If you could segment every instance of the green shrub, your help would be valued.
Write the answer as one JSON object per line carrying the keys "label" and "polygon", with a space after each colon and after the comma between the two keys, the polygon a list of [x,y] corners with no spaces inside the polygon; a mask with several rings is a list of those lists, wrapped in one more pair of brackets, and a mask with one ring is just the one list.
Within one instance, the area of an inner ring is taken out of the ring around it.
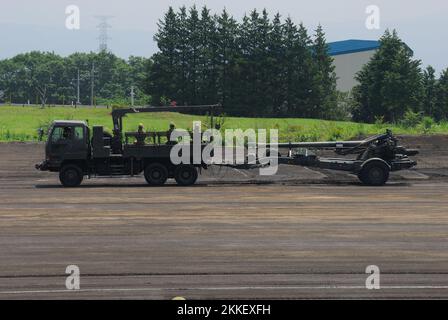
{"label": "green shrub", "polygon": [[431,133],[433,131],[435,123],[434,119],[428,116],[426,116],[422,118],[421,124],[422,132],[425,134]]}
{"label": "green shrub", "polygon": [[383,129],[385,125],[384,116],[376,116],[375,118],[374,127],[377,129]]}
{"label": "green shrub", "polygon": [[404,115],[402,122],[401,120],[401,125],[405,128],[415,128],[421,123],[422,119],[422,114],[417,112],[414,112],[410,110],[408,110]]}
{"label": "green shrub", "polygon": [[367,130],[365,126],[366,125],[360,124],[359,123],[356,127],[355,131],[356,133],[355,132],[355,137],[359,137],[359,138],[367,136]]}
{"label": "green shrub", "polygon": [[341,140],[344,136],[344,130],[343,128],[339,126],[334,126],[336,127],[331,128],[329,132],[328,133],[328,140],[330,141],[334,141]]}

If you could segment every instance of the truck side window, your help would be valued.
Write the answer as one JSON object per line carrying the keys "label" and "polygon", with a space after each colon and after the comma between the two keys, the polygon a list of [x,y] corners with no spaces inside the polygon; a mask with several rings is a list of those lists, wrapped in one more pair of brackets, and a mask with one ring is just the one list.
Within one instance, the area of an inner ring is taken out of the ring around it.
{"label": "truck side window", "polygon": [[74,134],[74,138],[77,140],[84,140],[84,128],[82,127],[75,127]]}

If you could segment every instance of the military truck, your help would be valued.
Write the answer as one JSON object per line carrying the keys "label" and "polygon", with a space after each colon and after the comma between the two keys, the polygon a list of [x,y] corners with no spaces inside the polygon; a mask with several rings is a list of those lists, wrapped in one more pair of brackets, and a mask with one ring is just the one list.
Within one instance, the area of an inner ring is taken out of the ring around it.
{"label": "military truck", "polygon": [[[85,176],[133,176],[143,173],[148,184],[157,186],[162,185],[170,178],[174,178],[178,185],[187,186],[195,183],[202,168],[206,169],[208,165],[203,162],[195,165],[191,158],[190,164],[174,164],[170,159],[171,150],[177,142],[170,141],[171,130],[159,132],[123,132],[123,117],[130,113],[173,111],[186,111],[190,112],[205,111],[210,115],[212,129],[214,112],[220,105],[208,105],[204,106],[187,106],[149,107],[116,109],[112,111],[113,127],[113,134],[106,133],[102,126],[93,126],[92,132],[85,121],[54,121],[50,129],[45,149],[46,158],[43,162],[36,165],[37,170],[58,172],[61,183],[66,187],[75,187],[80,185]],[[326,169],[345,171],[355,174],[363,184],[377,186],[383,185],[388,181],[390,172],[411,168],[417,163],[408,157],[418,154],[418,150],[408,149],[399,145],[397,140],[388,129],[386,133],[374,136],[358,141],[299,142],[264,145],[266,149],[266,156],[270,157],[271,151],[275,152],[279,164],[296,165]],[[244,169],[259,168],[264,161],[257,157],[256,163],[233,164],[223,163],[218,165]],[[322,157],[315,155],[314,150],[331,150],[344,158]],[[206,146],[201,141],[201,149]],[[262,144],[257,144],[258,149]],[[351,155],[356,157],[346,158]],[[193,155],[193,149],[189,154]]]}
{"label": "military truck", "polygon": [[170,159],[170,153],[174,143],[170,142],[170,130],[159,132],[127,132],[123,134],[123,117],[128,114],[135,113],[174,111],[181,112],[191,112],[206,111],[210,116],[213,127],[213,113],[220,105],[206,105],[202,106],[184,106],[150,107],[116,109],[112,111],[113,129],[113,135],[105,132],[103,126],[93,126],[92,131],[85,121],[54,121],[50,127],[45,149],[45,160],[36,165],[36,169],[43,171],[58,172],[61,184],[66,187],[75,187],[81,184],[85,176],[133,176],[143,173],[148,185],[162,185],[170,178],[174,178],[178,185],[186,186],[194,184],[198,177],[198,170],[206,164],[184,164],[174,165]]}

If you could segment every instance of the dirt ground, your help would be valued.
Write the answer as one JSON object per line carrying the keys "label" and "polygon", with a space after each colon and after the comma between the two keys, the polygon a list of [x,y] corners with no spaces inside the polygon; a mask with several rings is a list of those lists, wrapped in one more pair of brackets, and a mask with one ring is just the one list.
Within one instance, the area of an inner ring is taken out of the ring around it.
{"label": "dirt ground", "polygon": [[[0,144],[0,299],[47,298],[77,299],[82,298],[122,298],[167,299],[180,296],[190,299],[215,298],[221,299],[274,298],[448,298],[448,136],[428,137],[402,137],[403,145],[421,149],[416,169],[393,174],[387,186],[378,188],[361,186],[354,175],[292,166],[281,166],[276,177],[258,177],[258,170],[214,169],[204,173],[196,186],[183,188],[172,184],[162,187],[147,187],[142,177],[86,180],[80,188],[66,189],[60,187],[56,174],[37,172],[33,165],[43,158],[43,144],[22,143]],[[67,291],[65,285],[67,265],[78,265],[81,273],[81,290]],[[365,286],[367,265],[377,265],[381,271],[380,290],[367,290]]]}

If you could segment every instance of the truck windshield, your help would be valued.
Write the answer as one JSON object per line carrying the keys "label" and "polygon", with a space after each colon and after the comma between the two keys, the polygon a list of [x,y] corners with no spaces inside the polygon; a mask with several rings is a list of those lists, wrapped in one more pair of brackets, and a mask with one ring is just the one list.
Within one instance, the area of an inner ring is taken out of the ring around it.
{"label": "truck windshield", "polygon": [[63,127],[54,127],[51,137],[51,141],[54,142],[72,140],[84,140],[84,128],[80,126],[76,126],[74,127],[70,126],[67,126]]}

